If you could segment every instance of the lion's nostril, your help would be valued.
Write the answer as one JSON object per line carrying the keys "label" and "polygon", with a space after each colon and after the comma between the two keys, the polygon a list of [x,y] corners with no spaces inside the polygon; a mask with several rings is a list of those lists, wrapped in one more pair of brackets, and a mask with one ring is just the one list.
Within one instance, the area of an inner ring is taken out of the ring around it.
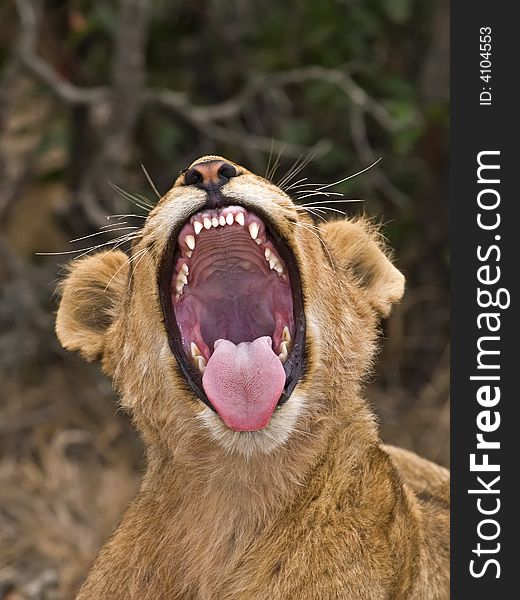
{"label": "lion's nostril", "polygon": [[237,172],[236,168],[232,165],[228,163],[224,163],[219,167],[218,171],[218,175],[220,179],[226,179],[227,181],[231,178],[237,176]]}
{"label": "lion's nostril", "polygon": [[184,180],[186,185],[196,185],[202,183],[203,179],[203,174],[195,168],[189,168],[184,174]]}

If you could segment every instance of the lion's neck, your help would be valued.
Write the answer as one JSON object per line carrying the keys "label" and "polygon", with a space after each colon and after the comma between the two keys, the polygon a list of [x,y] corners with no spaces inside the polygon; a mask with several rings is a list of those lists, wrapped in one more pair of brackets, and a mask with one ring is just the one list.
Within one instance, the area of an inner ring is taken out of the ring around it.
{"label": "lion's neck", "polygon": [[159,579],[163,576],[169,590],[175,581],[175,589],[168,593],[170,598],[214,598],[214,592],[244,557],[248,549],[266,539],[290,511],[293,503],[307,503],[307,495],[316,494],[328,472],[344,472],[343,485],[354,488],[359,486],[359,481],[348,482],[349,473],[359,472],[359,466],[377,441],[377,433],[370,413],[360,402],[357,409],[351,408],[355,401],[349,401],[349,414],[313,418],[313,427],[306,429],[307,435],[293,435],[285,445],[269,454],[246,459],[226,452],[206,439],[191,438],[191,444],[179,444],[177,452],[153,446],[148,450],[148,466],[139,495],[132,504],[117,535],[126,542],[119,544],[124,554],[120,557],[124,564],[128,563],[127,547],[149,546],[148,551],[138,553],[139,568],[128,565],[129,577],[136,579],[137,586],[144,556],[149,554],[153,563],[150,567]]}
{"label": "lion's neck", "polygon": [[[349,415],[349,422],[323,418],[309,435],[296,436],[283,447],[267,455],[261,455],[247,460],[239,456],[228,454],[212,445],[201,443],[185,450],[172,460],[152,451],[149,458],[149,467],[141,491],[163,504],[164,515],[171,515],[162,525],[171,529],[167,538],[174,540],[180,555],[196,570],[196,564],[206,564],[205,573],[216,572],[206,567],[214,561],[231,565],[235,557],[283,514],[298,497],[307,492],[309,483],[324,463],[337,463],[348,472],[349,466],[359,463],[367,449],[377,442],[377,434],[370,414],[364,409]],[[204,572],[195,575],[203,580]]]}

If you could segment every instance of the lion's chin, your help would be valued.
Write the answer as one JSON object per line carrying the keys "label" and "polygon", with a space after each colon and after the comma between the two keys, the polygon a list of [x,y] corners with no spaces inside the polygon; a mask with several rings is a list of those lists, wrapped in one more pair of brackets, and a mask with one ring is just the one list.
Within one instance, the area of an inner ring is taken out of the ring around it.
{"label": "lion's chin", "polygon": [[208,407],[204,407],[198,414],[196,418],[204,432],[225,452],[235,454],[247,460],[251,459],[257,455],[268,455],[287,444],[296,427],[297,422],[304,412],[306,404],[303,398],[296,393],[291,395],[290,399],[275,410],[267,426],[259,430],[253,431],[235,431],[227,427],[218,415]]}

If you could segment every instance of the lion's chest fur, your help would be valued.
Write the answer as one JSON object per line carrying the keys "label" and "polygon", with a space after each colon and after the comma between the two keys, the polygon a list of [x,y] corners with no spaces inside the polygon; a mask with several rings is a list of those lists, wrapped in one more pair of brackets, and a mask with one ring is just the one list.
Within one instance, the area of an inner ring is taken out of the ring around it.
{"label": "lion's chest fur", "polygon": [[413,586],[423,567],[420,562],[418,522],[408,499],[393,476],[391,465],[380,462],[380,453],[353,467],[349,473],[338,472],[336,460],[326,458],[303,484],[294,488],[294,496],[283,498],[261,493],[259,489],[245,489],[229,475],[227,483],[216,478],[207,482],[181,481],[172,473],[163,476],[160,489],[164,490],[165,479],[171,477],[176,489],[165,495],[153,489],[144,489],[125,515],[122,525],[108,546],[108,553],[114,553],[113,569],[123,567],[123,573],[111,574],[113,578],[126,586],[124,595],[119,589],[105,589],[101,578],[90,579],[81,598],[92,598],[94,590],[100,598],[213,599],[242,600],[246,598],[314,599],[325,598],[412,598]]}

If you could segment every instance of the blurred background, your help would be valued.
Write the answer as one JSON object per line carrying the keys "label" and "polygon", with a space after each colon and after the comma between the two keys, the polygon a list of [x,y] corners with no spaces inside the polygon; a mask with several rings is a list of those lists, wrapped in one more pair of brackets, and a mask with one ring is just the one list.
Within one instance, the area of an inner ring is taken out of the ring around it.
{"label": "blurred background", "polygon": [[[367,394],[381,421],[383,439],[447,465],[449,457],[449,320],[447,198],[449,67],[449,0],[217,0],[181,2],[173,0],[1,0],[0,15],[0,600],[72,599],[94,557],[137,488],[143,469],[143,449],[99,368],[61,350],[54,336],[55,288],[66,261],[92,245],[124,243],[118,238],[141,224],[141,216],[157,199],[153,186],[162,194],[170,188],[179,171],[201,154],[221,154],[263,175],[268,168],[275,183],[292,172],[295,198],[300,184],[335,182],[361,170],[382,156],[382,161],[367,171],[327,190],[363,203],[341,203],[342,196],[312,196],[298,201],[311,202],[317,220],[365,212],[380,221],[408,283],[405,299],[383,326],[384,345]],[[73,252],[69,254],[42,256],[38,252]]]}

